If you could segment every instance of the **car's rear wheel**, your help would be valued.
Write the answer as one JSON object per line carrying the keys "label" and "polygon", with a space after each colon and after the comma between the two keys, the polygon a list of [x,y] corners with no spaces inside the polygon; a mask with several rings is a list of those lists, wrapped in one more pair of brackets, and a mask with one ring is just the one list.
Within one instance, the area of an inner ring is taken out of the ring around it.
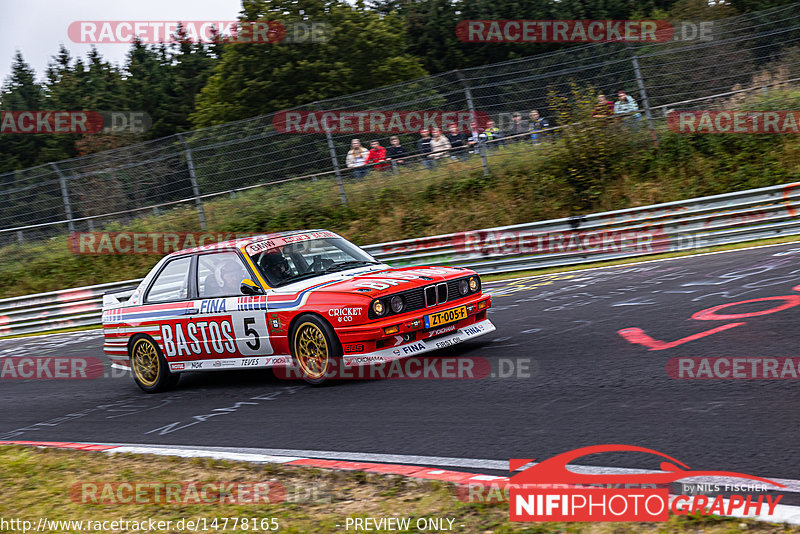
{"label": "car's rear wheel", "polygon": [[311,315],[304,315],[299,318],[293,329],[291,350],[295,365],[299,368],[303,378],[306,382],[316,385],[321,384],[334,375],[341,360],[341,349],[335,334],[329,324],[317,316]]}
{"label": "car's rear wheel", "polygon": [[134,380],[141,389],[148,393],[156,393],[170,389],[178,383],[179,375],[170,373],[167,363],[157,344],[151,339],[147,337],[139,337],[133,341],[130,350],[130,364]]}

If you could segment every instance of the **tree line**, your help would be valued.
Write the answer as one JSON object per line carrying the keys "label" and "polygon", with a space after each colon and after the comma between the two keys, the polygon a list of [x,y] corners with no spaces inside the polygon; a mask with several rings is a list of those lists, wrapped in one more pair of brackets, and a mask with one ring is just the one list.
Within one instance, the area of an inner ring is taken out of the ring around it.
{"label": "tree line", "polygon": [[311,21],[327,23],[332,30],[325,41],[284,44],[254,44],[230,42],[219,36],[210,43],[193,43],[180,26],[173,41],[153,45],[134,40],[122,65],[111,64],[94,48],[85,58],[73,57],[63,45],[55,54],[41,80],[25,60],[23,51],[16,51],[11,72],[0,87],[0,110],[131,110],[148,112],[153,124],[144,134],[40,135],[0,135],[0,173],[196,129],[273,112],[283,109],[434,74],[534,55],[570,45],[556,44],[480,44],[459,42],[455,30],[458,22],[467,19],[672,19],[716,19],[790,3],[786,0],[530,0],[357,0],[354,5],[342,0],[243,0],[239,19],[245,21],[278,20],[284,23]]}

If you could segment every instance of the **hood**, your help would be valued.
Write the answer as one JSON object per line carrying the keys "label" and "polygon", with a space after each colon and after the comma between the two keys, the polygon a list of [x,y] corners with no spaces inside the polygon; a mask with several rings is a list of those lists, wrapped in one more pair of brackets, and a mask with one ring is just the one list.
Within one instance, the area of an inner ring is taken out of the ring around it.
{"label": "hood", "polygon": [[393,293],[474,274],[470,269],[442,267],[413,267],[391,268],[386,265],[373,265],[320,276],[276,289],[277,293],[294,293],[307,289],[311,289],[315,292],[336,292],[352,294],[361,294],[369,298],[373,298]]}

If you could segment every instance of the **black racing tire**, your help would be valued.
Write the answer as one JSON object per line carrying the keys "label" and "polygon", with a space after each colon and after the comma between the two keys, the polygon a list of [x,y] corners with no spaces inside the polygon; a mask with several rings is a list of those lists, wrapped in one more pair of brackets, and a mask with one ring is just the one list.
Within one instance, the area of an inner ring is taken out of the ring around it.
{"label": "black racing tire", "polygon": [[136,384],[146,393],[156,393],[170,390],[177,385],[181,375],[170,372],[169,367],[157,343],[148,336],[140,336],[133,339],[130,345],[129,354],[132,375]]}
{"label": "black racing tire", "polygon": [[321,385],[337,374],[341,363],[341,345],[330,324],[318,316],[311,314],[306,314],[299,317],[295,323],[290,334],[291,352],[293,359],[294,366],[300,370],[303,380],[312,385]]}

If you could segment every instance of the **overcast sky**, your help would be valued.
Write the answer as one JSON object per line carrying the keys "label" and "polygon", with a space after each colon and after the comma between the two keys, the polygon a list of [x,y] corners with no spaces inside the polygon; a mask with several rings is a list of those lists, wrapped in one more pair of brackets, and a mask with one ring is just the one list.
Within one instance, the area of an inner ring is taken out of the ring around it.
{"label": "overcast sky", "polygon": [[[10,73],[12,61],[16,50],[21,51],[26,62],[33,67],[40,82],[44,77],[44,72],[49,61],[57,53],[60,44],[64,44],[74,57],[85,57],[91,45],[71,42],[67,34],[68,25],[73,21],[124,20],[138,21],[221,20],[236,20],[241,6],[239,0],[25,0],[0,0],[0,19],[5,23],[0,35],[0,76],[4,82]],[[121,65],[131,44],[98,44],[97,48],[104,58]]]}

